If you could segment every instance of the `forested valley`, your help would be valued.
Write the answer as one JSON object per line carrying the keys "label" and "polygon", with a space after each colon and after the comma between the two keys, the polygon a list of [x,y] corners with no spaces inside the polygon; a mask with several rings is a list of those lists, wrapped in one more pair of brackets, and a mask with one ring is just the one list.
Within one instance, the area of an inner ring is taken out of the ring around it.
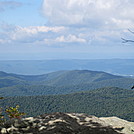
{"label": "forested valley", "polygon": [[98,116],[116,116],[130,121],[134,121],[134,92],[131,88],[134,82],[134,79],[125,77],[119,76],[114,75],[99,71],[79,70],[74,70],[70,71],[60,71],[52,73],[44,74],[45,75],[30,76],[5,73],[6,72],[0,72],[0,94],[5,98],[0,101],[0,105],[3,107],[20,105],[20,110],[26,113],[26,116],[36,116],[44,113],[61,112],[66,112],[85,113]]}

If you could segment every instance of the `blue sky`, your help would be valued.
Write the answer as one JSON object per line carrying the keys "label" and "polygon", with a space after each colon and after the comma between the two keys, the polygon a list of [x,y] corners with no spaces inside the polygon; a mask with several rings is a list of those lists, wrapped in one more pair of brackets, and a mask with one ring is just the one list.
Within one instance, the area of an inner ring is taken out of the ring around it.
{"label": "blue sky", "polygon": [[134,30],[134,11],[133,9],[134,5],[134,1],[130,0],[109,0],[111,1],[103,0],[0,0],[0,60],[10,60],[14,59],[18,60],[29,59],[93,59],[122,58],[134,58],[134,43],[122,43],[121,37],[128,39],[134,39],[134,35],[127,30],[129,29]]}

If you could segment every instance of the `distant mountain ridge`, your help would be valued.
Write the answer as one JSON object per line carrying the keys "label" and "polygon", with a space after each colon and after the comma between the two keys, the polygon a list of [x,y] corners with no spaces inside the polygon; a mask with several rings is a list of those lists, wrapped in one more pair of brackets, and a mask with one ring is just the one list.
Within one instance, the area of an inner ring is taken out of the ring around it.
{"label": "distant mountain ridge", "polygon": [[134,77],[134,59],[65,59],[62,60],[6,60],[0,61],[0,69],[1,71],[13,73],[18,74],[32,75],[43,74],[51,72],[55,72],[61,70],[87,70],[102,71],[114,74],[127,75],[133,75]]}
{"label": "distant mountain ridge", "polygon": [[114,75],[110,74],[100,71],[80,70],[72,70],[70,71],[60,71],[46,74],[42,75],[22,75],[14,74],[10,73],[0,72],[0,94],[4,96],[30,96],[35,95],[33,96],[40,95],[45,95],[64,94],[73,93],[75,92],[92,90],[94,89],[106,87],[118,87],[123,88],[130,89],[131,87],[134,83],[134,79]]}
{"label": "distant mountain ridge", "polygon": [[55,79],[52,79],[46,82],[48,83],[45,84],[50,83],[53,85],[58,85],[56,86],[61,85],[63,86],[68,85],[66,86],[71,85],[86,84],[88,84],[94,82],[105,80],[124,78],[122,76],[118,76],[106,73],[101,71],[97,71],[83,70],[73,70],[71,71],[67,71],[63,72],[60,76]]}
{"label": "distant mountain ridge", "polygon": [[[22,75],[10,73],[5,73],[7,72],[0,71],[0,78],[3,77],[13,77],[17,79],[28,81],[45,81],[49,82],[50,79],[50,81],[54,80],[61,81],[59,80],[66,81],[64,80],[71,81],[74,79],[77,80],[77,81],[81,79],[82,81],[82,77],[84,79],[82,83],[84,83],[85,80],[88,81],[87,83],[95,81],[105,80],[108,79],[123,78],[123,76],[119,76],[110,74],[105,72],[99,71],[82,70],[70,70],[68,71],[59,71],[45,74],[39,75]],[[69,81],[68,85],[70,83]]]}

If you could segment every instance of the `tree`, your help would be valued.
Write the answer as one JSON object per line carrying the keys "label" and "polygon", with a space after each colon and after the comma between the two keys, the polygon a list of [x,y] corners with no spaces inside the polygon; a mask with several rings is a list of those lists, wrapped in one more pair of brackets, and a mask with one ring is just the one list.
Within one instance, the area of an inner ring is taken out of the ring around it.
{"label": "tree", "polygon": [[[121,38],[123,41],[121,42],[125,43],[130,42],[134,42],[134,40],[129,39]],[[133,34],[134,34],[134,32],[129,29],[128,30],[129,32]]]}
{"label": "tree", "polygon": [[6,112],[8,116],[10,119],[15,118],[20,119],[21,117],[21,116],[25,115],[25,113],[19,112],[18,107],[19,109],[19,105],[15,106],[17,107],[10,107],[6,109]]}
{"label": "tree", "polygon": [[[16,107],[11,107],[7,108],[4,110],[9,118],[12,119],[19,119],[24,115],[26,114],[22,112],[21,112],[18,110],[19,106],[18,104]],[[3,113],[3,109],[4,108],[0,107],[0,125],[4,124],[6,120],[6,118],[5,118]],[[3,97],[0,97],[0,99],[3,99]]]}

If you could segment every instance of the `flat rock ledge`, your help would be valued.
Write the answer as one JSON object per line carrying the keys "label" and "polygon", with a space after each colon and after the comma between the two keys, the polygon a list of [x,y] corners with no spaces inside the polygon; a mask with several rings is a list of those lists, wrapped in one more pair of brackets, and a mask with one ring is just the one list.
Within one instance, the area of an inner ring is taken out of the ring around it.
{"label": "flat rock ledge", "polygon": [[8,121],[2,126],[0,126],[0,134],[134,134],[134,123],[123,120],[116,117],[99,118],[97,117],[84,114],[74,113],[54,113],[50,114],[47,114],[41,115],[37,117],[21,118],[23,119],[17,120],[18,119]]}

